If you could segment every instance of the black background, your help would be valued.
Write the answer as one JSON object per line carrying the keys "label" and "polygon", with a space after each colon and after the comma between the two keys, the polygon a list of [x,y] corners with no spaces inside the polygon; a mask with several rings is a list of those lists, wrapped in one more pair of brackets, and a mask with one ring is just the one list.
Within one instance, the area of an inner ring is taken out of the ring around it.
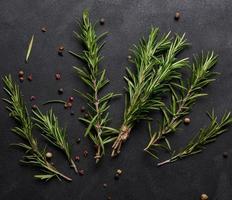
{"label": "black background", "polygon": [[[127,60],[128,51],[143,35],[147,36],[151,25],[160,27],[162,33],[170,30],[175,33],[185,33],[188,40],[192,45],[180,56],[190,56],[201,51],[214,50],[219,56],[219,61],[215,69],[221,74],[214,83],[204,90],[210,95],[199,100],[190,115],[192,122],[188,127],[181,126],[182,131],[169,139],[174,149],[180,149],[200,128],[208,123],[205,112],[214,108],[217,115],[221,116],[224,111],[231,109],[231,88],[232,22],[232,5],[230,0],[196,0],[192,1],[182,0],[171,0],[167,1],[153,0],[81,0],[77,1],[69,0],[64,1],[52,0],[46,1],[16,0],[0,0],[0,63],[1,75],[11,73],[18,83],[17,74],[21,68],[27,74],[33,73],[33,81],[20,84],[26,102],[31,106],[29,99],[31,95],[37,96],[36,104],[44,111],[51,106],[42,106],[43,102],[50,99],[65,99],[72,94],[76,98],[73,108],[76,116],[70,116],[70,112],[63,109],[62,105],[53,105],[55,112],[59,117],[62,125],[67,127],[69,141],[73,146],[74,155],[81,155],[79,166],[85,170],[85,175],[81,177],[75,174],[68,166],[63,155],[48,145],[48,149],[55,154],[54,161],[57,167],[73,178],[73,183],[61,182],[55,180],[45,183],[33,179],[33,175],[39,171],[30,167],[25,167],[18,163],[23,154],[20,150],[10,147],[10,143],[21,141],[18,137],[11,133],[10,128],[16,124],[9,117],[2,101],[0,108],[0,200],[49,200],[54,199],[61,200],[81,199],[79,200],[105,199],[108,195],[117,200],[155,199],[162,200],[193,200],[199,199],[201,193],[207,193],[212,200],[232,200],[232,147],[231,130],[218,138],[216,143],[209,145],[206,150],[202,153],[160,168],[155,167],[156,161],[141,151],[148,141],[147,126],[144,121],[137,124],[129,140],[123,147],[121,155],[115,159],[110,158],[110,147],[102,162],[96,166],[92,157],[94,152],[90,141],[81,137],[85,128],[76,118],[81,115],[80,108],[85,102],[73,92],[74,88],[84,91],[88,90],[75,74],[71,66],[83,64],[65,52],[63,57],[57,56],[57,49],[58,45],[64,45],[66,50],[82,51],[81,45],[73,37],[72,31],[78,29],[74,19],[80,19],[83,9],[89,9],[92,21],[98,21],[102,16],[106,21],[104,26],[96,25],[97,33],[109,31],[105,46],[102,51],[105,58],[101,65],[107,69],[107,76],[111,82],[105,91],[112,91],[123,94],[125,67],[130,65]],[[110,111],[113,127],[119,127],[122,120],[124,97],[112,100]],[[26,48],[32,34],[35,34],[34,44],[28,65],[24,63]],[[116,168],[122,168],[123,174],[118,181],[113,180]],[[174,20],[175,11],[180,11],[181,17],[178,22]],[[56,72],[60,72],[63,78],[57,82],[54,77]],[[89,149],[89,158],[83,158],[83,149]],[[57,96],[57,90],[61,87],[65,88],[62,96]],[[221,156],[224,151],[230,152],[227,160]],[[74,140],[80,136],[82,140],[78,146]],[[40,32],[44,25],[49,30],[45,33]],[[160,153],[161,158],[165,159],[169,154]],[[40,138],[39,132],[35,131],[35,137]],[[103,189],[103,183],[107,183],[108,187]],[[5,95],[1,89],[1,97]]]}

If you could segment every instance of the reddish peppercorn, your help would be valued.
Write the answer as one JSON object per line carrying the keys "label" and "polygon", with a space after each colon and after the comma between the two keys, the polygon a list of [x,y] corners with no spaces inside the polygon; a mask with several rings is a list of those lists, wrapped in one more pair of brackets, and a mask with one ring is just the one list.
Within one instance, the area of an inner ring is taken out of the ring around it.
{"label": "reddish peppercorn", "polygon": [[80,110],[82,113],[85,112],[85,107],[83,105]]}
{"label": "reddish peppercorn", "polygon": [[86,150],[85,149],[83,153],[84,157],[87,157],[88,155],[88,151]]}
{"label": "reddish peppercorn", "polygon": [[18,73],[19,78],[20,77],[24,76],[24,73],[21,69]]}
{"label": "reddish peppercorn", "polygon": [[71,102],[67,102],[68,109],[69,108],[73,107],[72,106],[72,103]]}
{"label": "reddish peppercorn", "polygon": [[60,73],[56,73],[55,76],[56,80],[60,80],[61,78],[61,74]]}
{"label": "reddish peppercorn", "polygon": [[76,161],[80,161],[80,157],[79,156],[75,156],[75,159]]}
{"label": "reddish peppercorn", "polygon": [[69,99],[70,102],[73,102],[74,101],[74,97],[70,96]]}
{"label": "reddish peppercorn", "polygon": [[78,171],[79,175],[82,176],[84,175],[84,171],[85,170],[81,169],[79,170]]}
{"label": "reddish peppercorn", "polygon": [[175,15],[174,19],[177,21],[179,20],[180,16],[180,12],[176,12]]}
{"label": "reddish peppercorn", "polygon": [[28,77],[28,80],[31,81],[32,81],[32,75],[31,73]]}
{"label": "reddish peppercorn", "polygon": [[30,99],[30,101],[36,100],[36,97],[35,96],[31,96]]}
{"label": "reddish peppercorn", "polygon": [[61,45],[59,48],[59,51],[64,51],[64,46]]}
{"label": "reddish peppercorn", "polygon": [[24,81],[24,77],[19,77],[20,82],[23,82]]}
{"label": "reddish peppercorn", "polygon": [[188,125],[188,123],[189,125],[191,121],[190,118],[186,117],[185,119],[184,117],[184,124]]}

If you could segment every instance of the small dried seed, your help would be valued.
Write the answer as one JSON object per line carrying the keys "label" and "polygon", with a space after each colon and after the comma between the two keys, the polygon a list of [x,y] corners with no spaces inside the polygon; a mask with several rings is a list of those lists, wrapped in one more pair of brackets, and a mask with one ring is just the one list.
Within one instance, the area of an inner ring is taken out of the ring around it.
{"label": "small dried seed", "polygon": [[77,144],[78,142],[78,145],[81,141],[81,139],[79,137],[76,141]]}
{"label": "small dried seed", "polygon": [[18,73],[19,78],[20,77],[24,76],[24,73],[21,69]]}
{"label": "small dried seed", "polygon": [[88,155],[88,151],[86,150],[85,149],[83,153],[84,157],[87,157]]}
{"label": "small dried seed", "polygon": [[82,169],[80,170],[78,170],[79,175],[82,176],[84,175],[84,170]]}
{"label": "small dried seed", "polygon": [[84,116],[86,118],[88,118],[89,117],[88,113],[85,113]]}
{"label": "small dried seed", "polygon": [[54,156],[53,155],[51,152],[47,152],[46,154],[46,158],[49,159],[50,159]]}
{"label": "small dried seed", "polygon": [[64,46],[61,45],[59,48],[59,51],[64,51]]}
{"label": "small dried seed", "polygon": [[174,19],[175,17],[175,20],[179,20],[180,16],[180,12],[176,12],[175,15]]}
{"label": "small dried seed", "polygon": [[73,107],[72,106],[72,103],[71,102],[67,102],[68,109],[69,108]]}
{"label": "small dried seed", "polygon": [[38,108],[36,104],[34,104],[33,106],[32,104],[32,109],[35,110]]}
{"label": "small dried seed", "polygon": [[107,186],[106,182],[105,184],[104,182],[103,187],[106,188]]}
{"label": "small dried seed", "polygon": [[119,178],[119,174],[117,172],[114,177],[115,180],[118,180]]}
{"label": "small dried seed", "polygon": [[228,156],[228,152],[224,152],[223,155],[224,158],[227,158]]}
{"label": "small dried seed", "polygon": [[31,73],[28,77],[28,81],[32,81],[32,75]]}
{"label": "small dried seed", "polygon": [[72,115],[75,115],[75,113],[76,112],[72,111],[71,110],[70,115],[74,116]]}
{"label": "small dried seed", "polygon": [[105,19],[103,18],[100,19],[100,24],[103,25],[105,24]]}
{"label": "small dried seed", "polygon": [[129,55],[127,57],[129,61],[133,58],[131,57],[133,56]]}
{"label": "small dried seed", "polygon": [[208,200],[208,195],[206,194],[202,194],[201,196],[201,200]]}
{"label": "small dried seed", "polygon": [[108,195],[107,200],[112,200],[111,196],[109,196]]}
{"label": "small dried seed", "polygon": [[63,94],[64,91],[63,88],[59,88],[61,89],[58,89],[58,94]]}
{"label": "small dried seed", "polygon": [[85,107],[83,105],[80,110],[82,113],[85,112]]}
{"label": "small dried seed", "polygon": [[55,79],[58,80],[62,79],[61,78],[61,74],[60,73],[56,73],[55,75]]}
{"label": "small dried seed", "polygon": [[75,156],[75,159],[76,161],[80,161],[80,157],[79,156]]}
{"label": "small dried seed", "polygon": [[47,28],[46,27],[42,27],[41,30],[43,32],[47,32]]}
{"label": "small dried seed", "polygon": [[189,125],[191,121],[190,118],[186,117],[185,119],[184,117],[184,124],[188,125],[188,123]]}
{"label": "small dried seed", "polygon": [[24,77],[19,77],[20,82],[23,82],[24,81]]}
{"label": "small dried seed", "polygon": [[69,99],[70,102],[73,102],[74,101],[74,97],[70,96]]}
{"label": "small dried seed", "polygon": [[58,54],[59,56],[63,56],[63,51],[59,50],[58,50]]}
{"label": "small dried seed", "polygon": [[123,174],[122,173],[122,170],[121,169],[117,169],[116,173],[119,175]]}
{"label": "small dried seed", "polygon": [[30,101],[32,101],[36,100],[36,97],[35,96],[31,96],[30,99]]}

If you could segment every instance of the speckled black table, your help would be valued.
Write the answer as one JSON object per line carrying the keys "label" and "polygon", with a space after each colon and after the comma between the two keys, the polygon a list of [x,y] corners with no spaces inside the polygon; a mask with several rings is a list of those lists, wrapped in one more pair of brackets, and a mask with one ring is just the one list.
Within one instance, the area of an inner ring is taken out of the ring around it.
{"label": "speckled black table", "polygon": [[[31,106],[29,98],[32,94],[37,96],[36,104],[40,106],[42,110],[47,110],[50,106],[42,106],[43,102],[49,99],[65,98],[71,95],[76,97],[73,109],[76,115],[72,116],[59,105],[54,105],[53,107],[62,124],[67,127],[70,142],[73,146],[74,154],[81,156],[80,167],[85,169],[85,176],[77,176],[68,167],[62,154],[49,146],[50,150],[55,152],[55,162],[60,169],[74,178],[72,183],[61,182],[54,180],[45,184],[35,180],[31,177],[38,171],[34,168],[21,166],[18,162],[24,153],[8,145],[21,140],[11,132],[10,128],[16,124],[9,118],[2,101],[0,108],[0,200],[75,200],[94,200],[105,199],[109,196],[116,200],[137,200],[146,199],[169,200],[198,200],[201,193],[207,193],[211,200],[232,200],[232,140],[231,131],[219,137],[216,143],[209,145],[203,153],[160,168],[155,167],[156,162],[142,151],[148,139],[147,126],[145,122],[137,124],[131,138],[124,147],[120,156],[115,159],[109,158],[110,146],[107,154],[99,165],[94,164],[92,142],[82,137],[85,128],[76,117],[81,116],[80,108],[85,102],[73,92],[74,87],[83,91],[87,89],[73,71],[72,66],[82,64],[65,52],[63,57],[58,56],[56,50],[59,45],[64,45],[67,50],[71,49],[77,52],[81,50],[80,44],[74,40],[72,31],[78,28],[74,19],[80,19],[83,9],[89,9],[93,21],[103,17],[106,21],[104,26],[96,25],[97,32],[110,31],[106,39],[107,43],[102,52],[105,58],[102,65],[107,68],[107,75],[111,83],[105,90],[123,94],[125,67],[129,65],[127,60],[128,50],[142,36],[148,34],[150,25],[159,26],[162,32],[172,31],[179,33],[184,33],[192,45],[180,56],[191,56],[202,51],[213,50],[219,55],[219,61],[215,70],[221,73],[217,80],[205,90],[210,95],[199,100],[191,114],[192,123],[187,127],[182,126],[180,133],[169,139],[175,149],[181,148],[200,128],[209,122],[204,113],[214,107],[216,112],[219,116],[226,110],[231,110],[232,58],[232,5],[230,0],[196,0],[192,1],[182,0],[170,0],[166,1],[154,0],[96,0],[64,1],[52,0],[48,1],[13,0],[1,1],[0,2],[0,69],[1,76],[10,73],[17,79],[17,73],[19,69],[24,70],[26,74],[33,73],[33,81],[20,84],[26,102]],[[124,98],[121,97],[112,101],[110,110],[113,127],[120,127],[124,104]],[[35,34],[35,40],[29,64],[24,64],[25,53],[27,44],[32,34]],[[123,174],[118,181],[114,180],[114,173],[117,168],[123,169]],[[90,157],[83,159],[82,153],[84,148],[88,149]],[[181,17],[177,23],[173,18],[176,11],[180,11]],[[54,75],[57,71],[63,75],[61,81],[56,81]],[[61,87],[65,88],[63,96],[58,96],[56,90]],[[225,150],[230,154],[226,160],[221,156]],[[74,140],[81,136],[81,142],[78,146]],[[44,25],[49,30],[45,33],[40,32]],[[35,131],[35,135],[43,143],[39,132]],[[160,156],[165,159],[168,154],[160,152]],[[108,187],[103,189],[103,183],[107,183]],[[5,95],[1,89],[1,98]]]}

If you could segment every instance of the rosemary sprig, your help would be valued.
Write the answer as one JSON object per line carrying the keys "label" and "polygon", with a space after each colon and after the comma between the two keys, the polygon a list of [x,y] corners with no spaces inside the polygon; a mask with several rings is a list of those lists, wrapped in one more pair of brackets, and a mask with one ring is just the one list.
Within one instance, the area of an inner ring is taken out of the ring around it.
{"label": "rosemary sprig", "polygon": [[24,158],[21,162],[31,165],[36,166],[41,169],[42,173],[33,177],[43,180],[47,181],[56,176],[58,179],[63,178],[69,181],[73,180],[60,172],[51,164],[46,160],[46,154],[45,150],[40,150],[38,146],[37,140],[33,137],[32,132],[33,124],[29,115],[18,86],[12,79],[11,75],[3,76],[3,81],[5,86],[4,89],[10,99],[2,99],[8,103],[7,109],[10,113],[9,116],[13,118],[18,122],[18,126],[12,129],[13,132],[23,139],[26,143],[19,143],[15,145],[22,147],[25,151],[26,155],[22,158]]}
{"label": "rosemary sprig", "polygon": [[67,140],[66,130],[60,127],[58,120],[58,119],[53,112],[51,108],[46,114],[44,114],[38,109],[35,111],[34,109],[33,112],[34,116],[33,119],[36,123],[35,124],[42,132],[42,134],[46,140],[47,140],[52,144],[62,150],[65,154],[67,158],[70,163],[71,167],[73,167],[76,173],[78,173],[78,171],[74,161],[73,160],[71,154],[71,148]]}
{"label": "rosemary sprig", "polygon": [[208,113],[208,115],[211,121],[209,126],[200,130],[199,134],[192,138],[185,148],[181,150],[178,154],[174,155],[169,159],[163,162],[158,163],[158,167],[159,166],[172,162],[173,162],[179,159],[185,158],[185,157],[199,153],[204,149],[207,144],[215,141],[217,136],[218,136],[227,131],[227,127],[232,124],[232,120],[231,113],[229,112],[224,114],[219,123],[215,114],[213,110],[212,113]]}
{"label": "rosemary sprig", "polygon": [[[183,81],[179,83],[173,83],[174,87],[170,86],[172,95],[171,98],[171,102],[169,106],[164,105],[161,109],[163,114],[163,119],[161,123],[157,132],[150,132],[150,140],[148,144],[144,150],[154,157],[157,158],[157,157],[154,153],[154,148],[159,146],[171,149],[170,148],[170,144],[165,136],[170,133],[174,133],[176,129],[182,121],[182,117],[189,114],[191,108],[198,98],[208,94],[202,92],[202,88],[206,86],[216,79],[213,79],[216,73],[211,71],[215,65],[217,61],[217,55],[216,57],[212,51],[205,56],[204,57],[203,53],[201,57],[196,57],[193,63],[190,68],[191,70],[191,76],[185,85]],[[167,145],[158,144],[159,139],[165,139]]]}
{"label": "rosemary sprig", "polygon": [[28,46],[26,57],[25,59],[26,63],[28,63],[29,57],[31,53],[32,48],[34,40],[34,35],[32,35],[31,39]]}
{"label": "rosemary sprig", "polygon": [[88,118],[81,118],[79,119],[88,125],[88,126],[85,132],[85,136],[89,136],[96,146],[97,151],[95,157],[97,163],[105,152],[105,145],[113,141],[116,137],[117,130],[107,126],[109,119],[107,111],[109,107],[109,100],[116,96],[114,93],[108,93],[103,96],[99,94],[100,92],[109,82],[105,75],[107,70],[99,70],[99,64],[103,57],[100,55],[100,51],[104,44],[104,42],[99,45],[99,41],[108,33],[104,33],[98,36],[96,34],[94,25],[91,24],[88,11],[84,11],[83,14],[81,23],[79,23],[81,31],[81,33],[74,32],[76,38],[81,40],[84,45],[84,49],[82,54],[77,54],[70,51],[71,54],[82,60],[86,64],[85,68],[74,67],[74,68],[84,83],[89,87],[91,91],[86,94],[80,92],[75,90],[80,94],[87,100],[90,110]]}
{"label": "rosemary sprig", "polygon": [[185,48],[187,44],[183,34],[181,37],[177,35],[173,41],[169,37],[170,33],[167,34],[158,39],[159,28],[152,28],[148,40],[142,39],[137,47],[135,46],[133,61],[136,67],[136,74],[127,68],[128,77],[124,77],[127,83],[127,89],[126,104],[124,114],[124,120],[117,138],[112,147],[112,157],[120,153],[122,143],[126,141],[136,121],[143,119],[149,119],[148,116],[149,112],[160,108],[163,104],[160,98],[168,89],[168,87],[174,79],[179,79],[180,75],[177,70],[187,65],[187,58],[181,59],[177,59],[176,56],[181,50]]}

